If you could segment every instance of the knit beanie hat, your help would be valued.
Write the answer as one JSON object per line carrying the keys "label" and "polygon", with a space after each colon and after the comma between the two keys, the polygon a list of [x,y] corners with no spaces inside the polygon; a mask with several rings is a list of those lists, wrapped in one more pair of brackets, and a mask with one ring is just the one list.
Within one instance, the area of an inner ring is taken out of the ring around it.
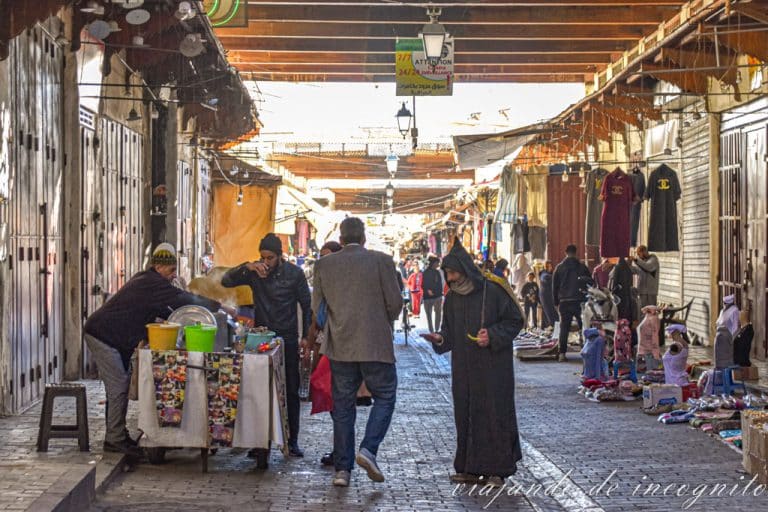
{"label": "knit beanie hat", "polygon": [[268,233],[261,241],[259,246],[259,250],[267,250],[272,252],[279,256],[283,255],[282,254],[282,243],[279,237],[273,233]]}
{"label": "knit beanie hat", "polygon": [[152,265],[177,265],[177,257],[175,248],[170,244],[165,242],[158,245],[154,250],[152,254],[151,261]]}

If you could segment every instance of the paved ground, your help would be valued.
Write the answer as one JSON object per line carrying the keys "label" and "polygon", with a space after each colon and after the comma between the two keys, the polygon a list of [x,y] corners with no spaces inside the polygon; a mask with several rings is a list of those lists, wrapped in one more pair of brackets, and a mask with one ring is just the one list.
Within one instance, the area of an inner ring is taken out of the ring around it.
{"label": "paved ground", "polygon": [[[115,454],[102,454],[104,424],[104,391],[101,382],[87,381],[87,390],[91,452],[79,452],[76,439],[54,439],[50,441],[48,453],[38,453],[36,449],[41,403],[37,404],[20,415],[0,418],[0,494],[0,510],[25,510],[45,492],[58,493],[60,489],[71,488],[71,482],[82,478],[84,474],[103,460],[99,469],[108,469],[120,458]],[[75,402],[73,398],[61,398],[54,401],[54,422],[61,424],[75,424]]]}
{"label": "paved ground", "polygon": [[[286,459],[273,451],[270,470],[260,471],[242,452],[223,450],[211,460],[210,473],[201,474],[198,450],[170,452],[163,466],[140,465],[134,473],[122,473],[97,500],[93,511],[270,510],[381,510],[453,511],[457,510],[584,511],[681,510],[700,494],[689,510],[753,512],[766,509],[765,489],[753,485],[747,488],[750,477],[741,473],[740,454],[723,444],[685,425],[666,426],[641,413],[639,403],[593,404],[575,393],[579,363],[531,362],[517,363],[517,404],[524,449],[524,463],[515,479],[528,496],[510,495],[514,489],[489,496],[466,496],[448,483],[454,447],[448,357],[435,355],[425,343],[412,341],[406,348],[398,337],[399,401],[390,434],[381,448],[380,461],[388,482],[376,485],[356,470],[350,489],[340,489],[330,486],[331,470],[321,468],[317,458],[331,447],[331,425],[329,415],[303,416],[303,445],[308,456],[304,459]],[[100,461],[103,430],[103,392],[99,383],[88,383],[92,454],[78,453],[75,441],[53,440],[49,454],[35,453],[39,406],[20,416],[0,420],[0,510],[24,510],[40,495]],[[62,401],[56,414],[71,420],[72,406]],[[369,409],[361,408],[358,426],[362,426]],[[713,485],[728,486],[718,491]]]}
{"label": "paved ground", "polygon": [[[516,365],[518,415],[525,451],[524,465],[515,479],[529,496],[510,496],[506,489],[497,496],[465,496],[448,482],[454,448],[448,358],[434,355],[424,342],[411,342],[406,348],[399,337],[397,351],[400,382],[399,400],[392,428],[380,451],[380,462],[388,481],[375,485],[357,470],[349,489],[337,489],[330,486],[331,471],[318,466],[318,457],[330,448],[331,424],[328,415],[303,416],[303,445],[308,456],[304,459],[286,459],[273,451],[270,470],[260,472],[242,452],[222,451],[211,460],[211,473],[201,475],[198,451],[173,451],[164,466],[142,465],[135,473],[122,474],[98,500],[93,510],[108,511],[137,510],[334,510],[417,510],[421,511],[486,510],[542,510],[605,511],[645,510],[669,511],[679,509],[728,511],[766,509],[768,498],[751,496],[754,486],[743,492],[750,478],[741,473],[740,454],[720,442],[686,426],[666,426],[641,413],[639,403],[593,404],[575,393],[579,363],[527,362]],[[716,483],[729,486],[720,496],[709,494]],[[368,412],[362,408],[358,423],[360,427]],[[660,484],[659,490],[649,490],[648,485]]]}

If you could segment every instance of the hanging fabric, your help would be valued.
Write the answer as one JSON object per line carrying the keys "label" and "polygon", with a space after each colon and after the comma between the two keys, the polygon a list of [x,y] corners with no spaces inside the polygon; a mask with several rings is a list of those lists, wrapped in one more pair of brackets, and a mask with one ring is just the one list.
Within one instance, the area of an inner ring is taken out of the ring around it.
{"label": "hanging fabric", "polygon": [[622,169],[618,168],[607,175],[603,182],[600,199],[604,202],[601,219],[600,240],[600,256],[605,257],[629,257],[630,241],[630,210],[635,196],[631,179]]}
{"label": "hanging fabric", "polygon": [[681,189],[676,172],[666,164],[662,164],[651,173],[645,193],[645,198],[650,200],[650,215],[648,231],[648,247],[650,251],[662,252],[679,251],[677,215],[677,207],[676,202],[681,198]]}
{"label": "hanging fabric", "polygon": [[546,228],[538,226],[529,226],[528,237],[531,255],[533,259],[545,259],[546,249]]}
{"label": "hanging fabric", "polygon": [[547,192],[548,168],[544,167],[535,167],[531,173],[523,175],[526,192],[526,202],[525,209],[521,211],[528,216],[528,222],[529,226],[547,227]]}
{"label": "hanging fabric", "polygon": [[160,427],[180,427],[182,423],[185,394],[187,363],[187,353],[183,351],[169,350],[171,351],[152,351],[153,367],[153,376],[155,387],[156,406],[158,413],[158,423]]}
{"label": "hanging fabric", "polygon": [[630,176],[633,186],[634,194],[639,200],[632,205],[630,218],[631,226],[631,247],[637,247],[638,243],[638,235],[642,203],[646,190],[645,178],[640,168],[639,167],[635,167],[630,174]]}
{"label": "hanging fabric", "polygon": [[513,223],[517,216],[518,188],[518,175],[511,166],[507,165],[502,172],[500,182],[499,197],[494,218],[498,222]]}
{"label": "hanging fabric", "polygon": [[522,216],[516,220],[512,227],[511,233],[513,250],[513,254],[518,254],[530,252],[529,231],[527,216]]}
{"label": "hanging fabric", "polygon": [[585,244],[587,245],[596,246],[600,244],[600,231],[602,208],[603,207],[600,198],[603,182],[608,173],[607,169],[597,168],[588,173],[586,181],[585,191],[586,195],[586,211]]}

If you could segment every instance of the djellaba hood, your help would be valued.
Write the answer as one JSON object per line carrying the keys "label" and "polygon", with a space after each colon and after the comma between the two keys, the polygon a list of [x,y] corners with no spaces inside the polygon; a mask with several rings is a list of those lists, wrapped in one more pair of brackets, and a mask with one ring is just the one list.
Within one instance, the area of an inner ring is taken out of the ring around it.
{"label": "djellaba hood", "polygon": [[480,270],[475,264],[471,256],[462,245],[457,236],[449,253],[443,259],[441,267],[443,270],[450,269],[463,273],[471,280],[476,290],[482,289],[484,278]]}

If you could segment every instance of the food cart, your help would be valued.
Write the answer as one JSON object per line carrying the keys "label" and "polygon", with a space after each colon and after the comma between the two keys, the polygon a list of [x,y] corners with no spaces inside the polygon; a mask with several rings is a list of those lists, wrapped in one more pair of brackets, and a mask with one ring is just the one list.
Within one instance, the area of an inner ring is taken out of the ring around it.
{"label": "food cart", "polygon": [[[218,447],[257,448],[257,464],[259,468],[267,468],[270,447],[273,443],[281,447],[285,455],[287,448],[288,431],[287,422],[283,344],[267,352],[238,354],[232,353],[213,353],[229,359],[238,358],[240,378],[236,401],[230,411],[235,417],[232,434],[223,442],[211,435],[219,420],[209,412],[209,396],[216,393],[217,381],[207,377],[217,369],[205,364],[215,359],[203,352],[139,350],[139,414],[138,427],[143,433],[139,444],[147,449],[151,463],[161,463],[167,450],[177,448],[197,448],[201,449],[203,472],[207,471],[208,455]],[[177,367],[183,403],[175,412],[177,425],[161,426],[162,397],[156,394],[155,360],[160,354],[180,357],[186,363]]]}

